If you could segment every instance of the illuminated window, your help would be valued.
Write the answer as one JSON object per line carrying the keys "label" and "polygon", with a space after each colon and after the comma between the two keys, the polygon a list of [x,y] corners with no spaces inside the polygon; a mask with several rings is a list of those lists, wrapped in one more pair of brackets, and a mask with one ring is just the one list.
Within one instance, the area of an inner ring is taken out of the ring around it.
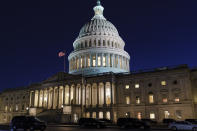
{"label": "illuminated window", "polygon": [[141,86],[139,84],[135,84],[135,88],[139,88]]}
{"label": "illuminated window", "polygon": [[111,117],[110,116],[110,112],[106,112],[106,117],[109,121]]}
{"label": "illuminated window", "polygon": [[125,89],[129,89],[130,87],[131,86],[127,85],[126,84]]}
{"label": "illuminated window", "polygon": [[102,57],[98,56],[98,66],[101,66],[101,58]]}
{"label": "illuminated window", "polygon": [[86,114],[86,118],[90,118],[90,113],[88,111]]}
{"label": "illuminated window", "polygon": [[106,66],[106,56],[103,56],[103,66]]}
{"label": "illuminated window", "polygon": [[130,97],[128,95],[126,98],[126,104],[130,104]]}
{"label": "illuminated window", "polygon": [[16,105],[16,111],[18,111],[18,105]]}
{"label": "illuminated window", "polygon": [[166,86],[166,81],[161,81],[161,85],[164,86]]}
{"label": "illuminated window", "polygon": [[92,114],[92,118],[96,118],[96,112],[93,112]]}
{"label": "illuminated window", "polygon": [[103,112],[99,112],[99,119],[103,119]]}
{"label": "illuminated window", "polygon": [[5,112],[9,111],[8,110],[8,106],[5,106]]}
{"label": "illuminated window", "polygon": [[125,114],[127,118],[130,118],[130,112],[128,112]]}
{"label": "illuminated window", "polygon": [[167,103],[168,101],[168,99],[167,98],[163,98],[163,103]]}
{"label": "illuminated window", "polygon": [[149,95],[149,102],[150,104],[154,103],[154,96],[151,92]]}
{"label": "illuminated window", "polygon": [[175,98],[175,102],[180,102],[180,99],[179,98]]}
{"label": "illuminated window", "polygon": [[78,116],[75,112],[74,117],[74,123],[77,123],[78,121]]}
{"label": "illuminated window", "polygon": [[96,59],[95,54],[92,58],[93,67],[97,66],[96,65]]}
{"label": "illuminated window", "polygon": [[150,119],[155,119],[155,113],[150,113]]}
{"label": "illuminated window", "polygon": [[140,104],[140,97],[138,95],[136,98],[136,104]]}
{"label": "illuminated window", "polygon": [[140,112],[137,113],[137,118],[140,119],[142,118],[142,113]]}
{"label": "illuminated window", "polygon": [[164,118],[167,119],[168,119],[170,114],[169,111],[164,111]]}

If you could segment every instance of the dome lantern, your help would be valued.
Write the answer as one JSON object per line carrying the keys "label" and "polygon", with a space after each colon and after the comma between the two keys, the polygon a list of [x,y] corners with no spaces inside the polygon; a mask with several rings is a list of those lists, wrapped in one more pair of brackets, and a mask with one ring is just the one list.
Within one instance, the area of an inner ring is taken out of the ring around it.
{"label": "dome lantern", "polygon": [[93,9],[95,13],[95,15],[92,19],[92,20],[97,19],[102,19],[106,20],[104,16],[103,15],[104,8],[101,4],[100,0],[97,1],[97,7],[96,5]]}

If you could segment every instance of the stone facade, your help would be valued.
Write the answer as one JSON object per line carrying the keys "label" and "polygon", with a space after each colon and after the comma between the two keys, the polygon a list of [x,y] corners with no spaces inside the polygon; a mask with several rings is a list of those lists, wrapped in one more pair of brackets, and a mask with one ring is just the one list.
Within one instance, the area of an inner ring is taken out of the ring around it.
{"label": "stone facade", "polygon": [[105,118],[110,119],[116,122],[118,118],[123,117],[148,118],[160,121],[165,118],[171,118],[179,120],[183,120],[187,118],[197,118],[197,70],[193,69],[189,69],[186,65],[182,65],[175,67],[166,67],[143,71],[135,72],[130,72],[129,61],[130,63],[130,57],[128,53],[124,51],[125,44],[119,35],[117,29],[108,21],[104,18],[103,13],[104,8],[101,5],[99,0],[96,7],[94,7],[95,15],[91,21],[89,22],[82,28],[78,37],[73,44],[75,50],[68,56],[69,64],[69,74],[61,72],[54,75],[46,80],[39,83],[33,84],[23,88],[13,89],[6,90],[0,94],[0,123],[9,123],[13,116],[24,115],[33,115],[49,122],[76,122],[81,117]]}
{"label": "stone facade", "polygon": [[34,84],[21,89],[14,89],[2,92],[0,96],[0,108],[1,112],[0,119],[1,122],[9,122],[13,116],[22,115],[35,115],[44,119],[47,118],[48,121],[51,116],[51,120],[58,122],[76,122],[81,117],[107,118],[113,120],[115,123],[118,118],[122,117],[149,118],[161,121],[165,118],[171,118],[179,120],[183,120],[187,118],[196,118],[197,88],[197,70],[191,70],[185,65],[180,65],[182,66],[160,68],[152,70],[122,74],[107,73],[88,76],[74,75],[63,73],[59,73],[40,83]]}

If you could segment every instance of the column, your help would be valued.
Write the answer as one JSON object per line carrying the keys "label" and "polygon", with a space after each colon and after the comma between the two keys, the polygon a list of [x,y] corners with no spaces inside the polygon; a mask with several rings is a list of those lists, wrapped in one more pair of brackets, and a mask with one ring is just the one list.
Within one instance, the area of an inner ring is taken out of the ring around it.
{"label": "column", "polygon": [[110,67],[109,62],[109,55],[111,54],[106,54],[106,67]]}
{"label": "column", "polygon": [[38,103],[37,107],[39,107],[40,99],[40,91],[38,89]]}
{"label": "column", "polygon": [[103,83],[104,87],[104,104],[106,107],[106,83]]}
{"label": "column", "polygon": [[69,105],[71,105],[71,85],[69,85]]}
{"label": "column", "polygon": [[53,86],[52,91],[52,105],[51,103],[52,107],[51,107],[53,110],[54,106],[54,98],[55,92],[55,88]]}
{"label": "column", "polygon": [[50,89],[47,88],[47,107],[45,108],[49,109],[49,97]]}
{"label": "column", "polygon": [[79,69],[81,69],[81,56],[78,57],[79,61]]}
{"label": "column", "polygon": [[44,97],[45,91],[43,89],[42,100],[42,109],[44,106]]}
{"label": "column", "polygon": [[85,84],[85,102],[84,100],[85,104],[86,107],[86,101],[87,97],[86,99],[87,95],[86,92],[86,88],[87,88]]}
{"label": "column", "polygon": [[121,69],[120,68],[120,56],[118,54],[117,57],[118,63],[117,68]]}
{"label": "column", "polygon": [[87,66],[87,54],[85,54],[84,57],[85,61],[84,59],[85,62],[84,63],[84,68],[88,67]]}
{"label": "column", "polygon": [[101,67],[103,67],[103,52],[101,55]]}
{"label": "column", "polygon": [[[31,103],[31,107],[34,107],[35,95],[35,91],[33,91],[32,94]],[[32,100],[32,98],[33,98],[33,99]]]}
{"label": "column", "polygon": [[90,86],[91,96],[91,105],[90,103],[91,107],[93,105],[93,101],[92,97],[94,96],[92,96],[93,92],[92,94],[93,89],[91,88],[93,88],[91,84]]}
{"label": "column", "polygon": [[98,67],[98,54],[96,52],[96,67]]}
{"label": "column", "polygon": [[114,54],[112,54],[111,58],[111,62],[113,69],[115,67],[114,62]]}
{"label": "column", "polygon": [[111,93],[110,91],[111,95],[111,107],[113,104],[113,89],[112,85],[113,87],[113,82],[110,82]]}
{"label": "column", "polygon": [[65,105],[65,86],[63,86],[63,105]]}
{"label": "column", "polygon": [[98,107],[100,103],[99,102],[99,83],[96,83],[97,89],[97,105]]}
{"label": "column", "polygon": [[59,109],[59,90],[60,92],[59,88],[60,89],[58,85],[57,92],[58,92],[57,97],[57,109]]}
{"label": "column", "polygon": [[90,67],[94,66],[93,65],[92,54],[89,54],[90,60]]}
{"label": "column", "polygon": [[73,105],[76,105],[76,85],[72,85],[74,86],[73,89]]}

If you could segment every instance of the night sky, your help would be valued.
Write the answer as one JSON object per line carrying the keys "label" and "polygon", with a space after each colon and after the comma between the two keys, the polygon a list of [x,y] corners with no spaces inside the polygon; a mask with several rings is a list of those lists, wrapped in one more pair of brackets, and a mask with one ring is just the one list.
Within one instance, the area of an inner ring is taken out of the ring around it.
{"label": "night sky", "polygon": [[[66,49],[66,56],[74,49],[72,45],[78,34],[82,26],[92,18],[94,14],[92,9],[96,4],[96,0],[23,0],[0,0],[0,61],[1,59],[0,68],[0,90],[7,88],[13,88],[22,86],[26,86],[32,83],[39,82],[49,77],[54,74],[63,70],[63,59],[58,57],[58,52]],[[102,0],[102,5],[105,7],[104,16],[115,25],[126,44],[125,50],[131,55],[131,70],[136,70],[183,64],[187,64],[191,67],[197,66],[197,0],[124,0]],[[68,61],[67,63],[67,71],[68,69]]]}

